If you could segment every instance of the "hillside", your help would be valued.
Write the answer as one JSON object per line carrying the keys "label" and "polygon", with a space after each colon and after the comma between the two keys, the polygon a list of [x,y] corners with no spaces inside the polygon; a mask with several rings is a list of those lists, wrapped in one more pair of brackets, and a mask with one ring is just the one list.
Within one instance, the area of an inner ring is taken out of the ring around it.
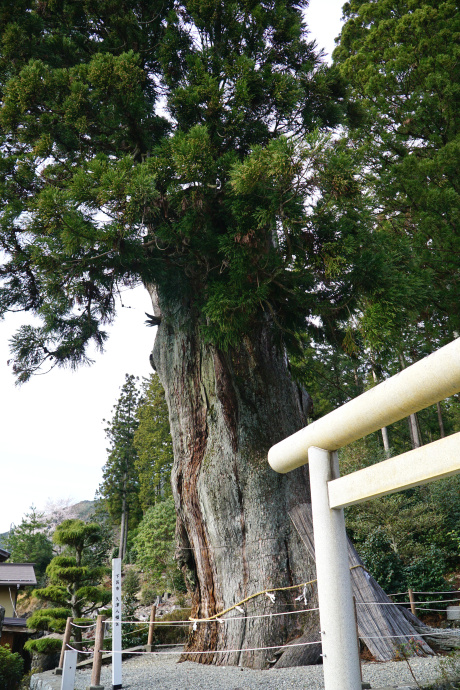
{"label": "hillside", "polygon": [[[76,518],[80,519],[84,521],[88,521],[95,510],[95,501],[88,500],[84,500],[69,506],[67,501],[60,501],[52,504],[48,502],[43,511],[45,519],[50,521],[51,528],[53,532],[57,525],[64,521],[65,519]],[[0,533],[0,548],[6,548],[6,542],[9,532]]]}
{"label": "hillside", "polygon": [[94,512],[95,508],[95,501],[85,500],[68,506],[65,502],[60,502],[53,504],[48,504],[44,510],[45,518],[51,522],[52,530],[65,519],[76,518],[87,521]]}

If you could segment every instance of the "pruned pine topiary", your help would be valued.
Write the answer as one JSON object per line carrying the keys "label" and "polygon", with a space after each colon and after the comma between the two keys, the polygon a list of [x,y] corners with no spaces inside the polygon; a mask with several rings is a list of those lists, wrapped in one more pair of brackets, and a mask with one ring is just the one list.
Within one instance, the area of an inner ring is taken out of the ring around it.
{"label": "pruned pine topiary", "polygon": [[60,652],[62,647],[62,640],[51,637],[46,636],[39,639],[35,639],[29,640],[24,644],[24,648],[31,653],[51,654],[55,654]]}
{"label": "pruned pine topiary", "polygon": [[70,609],[64,608],[44,608],[36,611],[27,619],[27,628],[35,628],[39,630],[58,632],[63,632],[66,624],[66,620],[71,614]]}

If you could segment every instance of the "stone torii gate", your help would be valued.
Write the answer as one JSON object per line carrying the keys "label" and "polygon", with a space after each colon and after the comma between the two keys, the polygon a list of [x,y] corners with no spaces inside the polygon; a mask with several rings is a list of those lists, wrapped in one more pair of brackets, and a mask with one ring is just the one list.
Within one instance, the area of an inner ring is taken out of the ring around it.
{"label": "stone torii gate", "polygon": [[340,478],[337,452],[339,448],[442,400],[460,391],[460,337],[454,341],[275,445],[269,450],[268,461],[275,471],[285,473],[309,462],[314,537],[316,548],[316,561],[323,658],[324,683],[326,690],[361,690],[361,680],[343,508],[347,506],[430,482],[460,472],[460,432]]}

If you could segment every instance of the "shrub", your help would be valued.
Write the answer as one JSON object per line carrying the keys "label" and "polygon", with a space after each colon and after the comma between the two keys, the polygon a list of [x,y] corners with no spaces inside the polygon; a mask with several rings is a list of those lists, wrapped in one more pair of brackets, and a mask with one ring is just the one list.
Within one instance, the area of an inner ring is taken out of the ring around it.
{"label": "shrub", "polygon": [[70,609],[62,608],[43,608],[35,611],[27,620],[27,627],[46,631],[50,630],[56,632],[64,632],[67,617],[71,615]]}
{"label": "shrub", "polygon": [[122,584],[123,592],[123,596],[134,600],[140,588],[139,574],[132,568],[127,570],[127,571]]}
{"label": "shrub", "polygon": [[425,553],[408,564],[405,569],[406,577],[409,586],[416,591],[448,591],[450,588],[445,579],[444,575],[447,571],[446,557],[445,552],[436,545],[432,544],[427,548]]}
{"label": "shrub", "polygon": [[153,604],[158,596],[156,588],[152,584],[146,583],[142,588],[140,602],[143,606],[147,606]]}
{"label": "shrub", "polygon": [[149,575],[149,584],[156,589],[157,595],[167,591],[186,591],[183,576],[174,558],[176,516],[173,498],[170,497],[156,504],[147,510],[139,526],[137,534],[133,540],[133,544],[136,555],[136,564]]}
{"label": "shrub", "polygon": [[[456,477],[420,487],[347,508],[346,513],[347,529],[354,544],[369,571],[386,591],[405,591],[409,588],[420,591],[446,591],[450,589],[446,577],[458,562],[458,550],[455,535],[460,514],[459,483],[450,481]],[[353,471],[370,465],[382,459],[382,452],[369,443],[359,442],[341,450],[342,469]]]}
{"label": "shrub", "polygon": [[[157,644],[176,644],[185,643],[187,639],[189,630],[189,626],[166,626],[160,625],[155,627],[155,636]],[[190,610],[185,610],[177,609],[159,619],[162,621],[188,621],[190,613]]]}
{"label": "shrub", "polygon": [[31,653],[51,654],[55,654],[60,652],[62,647],[62,640],[46,636],[39,639],[28,640],[24,645],[24,649]]}
{"label": "shrub", "polygon": [[19,654],[11,652],[8,647],[0,646],[0,686],[1,690],[15,690],[19,687],[19,683],[22,677],[24,670],[24,664],[23,660]]}
{"label": "shrub", "polygon": [[[122,583],[122,616],[125,621],[137,621],[136,616],[136,611],[138,604],[136,596],[140,586],[138,573],[130,567],[127,571]],[[140,645],[146,643],[147,639],[146,632],[142,630],[142,626],[140,626],[135,623],[128,623],[122,627],[122,642],[123,648],[127,648]]]}

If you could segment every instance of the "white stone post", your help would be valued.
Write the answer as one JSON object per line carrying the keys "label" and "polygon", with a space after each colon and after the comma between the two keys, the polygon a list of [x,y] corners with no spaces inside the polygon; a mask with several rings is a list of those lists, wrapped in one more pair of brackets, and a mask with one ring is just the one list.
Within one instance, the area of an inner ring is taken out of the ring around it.
{"label": "white stone post", "polygon": [[121,606],[122,600],[121,569],[121,558],[116,558],[112,560],[112,690],[118,690],[122,688],[122,657],[121,653],[122,647],[122,631],[121,627],[122,615],[122,610]]}
{"label": "white stone post", "polygon": [[66,650],[64,654],[64,662],[63,666],[61,686],[61,690],[74,690],[75,682],[76,668],[78,652],[71,650]]}
{"label": "white stone post", "polygon": [[361,690],[361,680],[350,572],[349,567],[344,515],[343,509],[330,509],[327,482],[339,476],[337,453],[332,453],[316,447],[310,447],[308,451],[311,491],[311,495],[318,589],[323,660],[324,684],[326,690]]}

